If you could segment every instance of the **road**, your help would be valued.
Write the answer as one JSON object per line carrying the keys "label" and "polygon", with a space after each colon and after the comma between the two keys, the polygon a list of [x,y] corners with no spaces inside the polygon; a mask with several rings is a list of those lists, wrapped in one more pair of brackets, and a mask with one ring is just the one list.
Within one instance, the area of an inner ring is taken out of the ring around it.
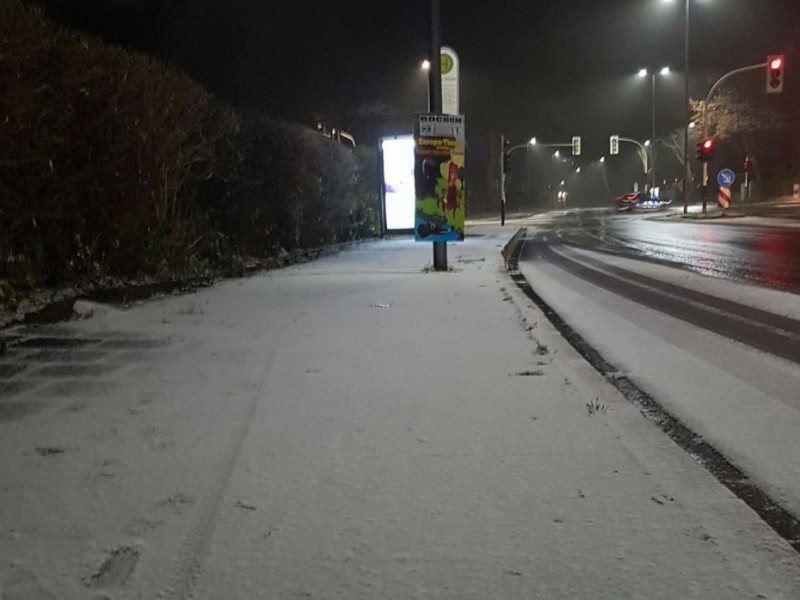
{"label": "road", "polygon": [[[742,281],[800,294],[800,231],[793,220],[784,226],[750,224],[748,218],[722,224],[717,221],[700,222],[694,221],[686,222],[679,219],[655,220],[638,215],[619,215],[610,210],[574,210],[554,213],[536,225],[548,233],[550,241],[561,241],[575,246],[668,264],[700,273],[734,281]],[[777,214],[784,218],[790,215],[800,218],[798,204],[791,207],[772,207],[770,215]]]}

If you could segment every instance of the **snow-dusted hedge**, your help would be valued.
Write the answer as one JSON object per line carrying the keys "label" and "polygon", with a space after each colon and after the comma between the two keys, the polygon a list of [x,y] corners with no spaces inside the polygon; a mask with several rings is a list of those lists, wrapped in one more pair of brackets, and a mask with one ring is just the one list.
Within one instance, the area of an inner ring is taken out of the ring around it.
{"label": "snow-dusted hedge", "polygon": [[265,255],[373,233],[375,220],[371,168],[356,153],[300,127],[242,115],[213,98],[187,76],[148,57],[105,45],[99,40],[51,23],[39,12],[26,9],[14,0],[0,0],[0,298],[11,287],[57,284],[83,278],[110,275],[131,279],[139,276],[176,277],[188,269],[230,267],[241,253]]}

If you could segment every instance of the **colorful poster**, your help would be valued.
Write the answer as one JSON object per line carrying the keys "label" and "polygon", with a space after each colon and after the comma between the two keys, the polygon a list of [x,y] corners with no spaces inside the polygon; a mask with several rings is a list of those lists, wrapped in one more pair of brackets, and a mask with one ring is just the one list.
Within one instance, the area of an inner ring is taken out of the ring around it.
{"label": "colorful poster", "polygon": [[418,116],[415,130],[415,187],[416,197],[415,236],[417,241],[435,242],[460,241],[464,239],[465,191],[464,180],[465,136],[463,115],[424,114]]}

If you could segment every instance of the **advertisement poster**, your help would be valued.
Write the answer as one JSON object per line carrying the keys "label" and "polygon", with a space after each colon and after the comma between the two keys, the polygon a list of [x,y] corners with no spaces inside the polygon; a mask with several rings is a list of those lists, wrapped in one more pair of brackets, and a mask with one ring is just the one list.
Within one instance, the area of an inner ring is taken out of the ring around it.
{"label": "advertisement poster", "polygon": [[464,169],[465,132],[463,115],[424,114],[418,116],[415,134],[416,139],[415,154],[415,190],[416,194],[415,237],[417,241],[434,242],[460,241],[464,239],[465,196]]}
{"label": "advertisement poster", "polygon": [[411,231],[415,224],[415,211],[416,195],[415,190],[414,157],[415,140],[413,135],[399,136],[381,139],[383,187],[383,202],[384,228],[385,232],[404,231]]}

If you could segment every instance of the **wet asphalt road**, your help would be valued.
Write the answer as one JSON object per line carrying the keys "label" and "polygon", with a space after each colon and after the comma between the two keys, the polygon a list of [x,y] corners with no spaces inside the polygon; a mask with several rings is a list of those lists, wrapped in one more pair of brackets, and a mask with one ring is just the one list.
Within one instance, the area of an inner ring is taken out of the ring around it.
{"label": "wet asphalt road", "polygon": [[785,317],[642,275],[596,259],[576,255],[569,249],[577,247],[675,266],[707,275],[800,294],[800,228],[691,222],[653,220],[637,215],[619,215],[611,211],[578,210],[552,214],[538,220],[529,230],[520,261],[546,261],[571,275],[643,305],[752,347],[796,363],[800,363],[800,321]]}
{"label": "wet asphalt road", "polygon": [[611,210],[577,210],[554,213],[536,220],[536,229],[546,233],[551,243],[563,243],[574,246],[622,255],[627,257],[658,262],[712,276],[800,294],[800,226],[800,206],[772,208],[768,216],[777,214],[786,219],[785,226],[767,226],[743,223],[711,221],[704,222],[675,219],[656,220],[639,215],[620,215]]}

